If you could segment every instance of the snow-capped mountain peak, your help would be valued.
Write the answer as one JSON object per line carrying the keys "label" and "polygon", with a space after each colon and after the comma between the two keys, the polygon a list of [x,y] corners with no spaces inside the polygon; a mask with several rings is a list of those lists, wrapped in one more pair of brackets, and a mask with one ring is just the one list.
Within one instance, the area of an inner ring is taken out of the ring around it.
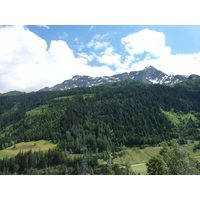
{"label": "snow-capped mountain peak", "polygon": [[185,76],[177,75],[168,75],[158,70],[154,67],[153,66],[150,66],[146,67],[142,70],[138,71],[134,71],[122,73],[120,74],[116,74],[112,76],[92,77],[86,75],[82,76],[78,75],[73,76],[72,79],[66,80],[60,84],[58,84],[50,88],[45,88],[39,91],[50,90],[64,90],[73,88],[78,87],[88,87],[95,86],[99,85],[103,83],[113,83],[119,81],[121,81],[127,79],[132,79],[141,81],[148,84],[155,84],[172,85],[176,83],[181,82],[187,79]]}

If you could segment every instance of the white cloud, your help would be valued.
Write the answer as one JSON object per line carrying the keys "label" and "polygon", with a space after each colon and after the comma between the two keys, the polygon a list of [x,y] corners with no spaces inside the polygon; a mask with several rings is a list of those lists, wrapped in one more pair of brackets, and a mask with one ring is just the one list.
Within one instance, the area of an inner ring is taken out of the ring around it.
{"label": "white cloud", "polygon": [[90,62],[95,58],[95,55],[88,55],[85,53],[78,53],[78,56],[81,58],[83,58]]}
{"label": "white cloud", "polygon": [[102,35],[96,34],[92,39],[87,45],[88,49],[89,48],[93,47],[95,51],[100,50],[100,52],[94,56],[97,60],[100,63],[105,64],[109,66],[113,66],[117,68],[121,65],[121,55],[117,53],[114,52],[115,50],[108,41],[107,41],[110,36],[111,35],[107,33],[107,34]]}
{"label": "white cloud", "polygon": [[[34,33],[30,31],[24,26],[0,26],[0,93],[12,90],[28,91],[35,91],[47,86],[51,87],[52,86],[70,78],[75,75],[103,76],[128,71],[140,70],[147,66],[151,65],[168,74],[178,74],[189,75],[193,73],[196,74],[200,74],[200,52],[195,54],[180,54],[172,55],[170,47],[165,45],[165,35],[162,33],[145,29],[137,33],[129,35],[121,39],[121,41],[125,48],[126,55],[120,55],[111,45],[108,41],[109,34],[101,35],[95,35],[87,46],[99,51],[97,53],[91,52],[87,54],[83,52],[78,53],[77,59],[74,54],[65,41],[61,40],[56,41],[52,40],[48,48],[46,41],[41,38]],[[93,61],[95,58],[102,66],[89,66],[88,63]],[[140,54],[144,54],[145,58],[141,61]],[[111,66],[116,68],[115,72],[110,69]],[[79,39],[76,41],[81,44]],[[79,45],[81,49],[84,48]]]}
{"label": "white cloud", "polygon": [[[176,74],[189,75],[193,73],[200,74],[200,52],[196,54],[181,54],[171,55],[171,48],[165,44],[165,37],[164,33],[146,29],[145,29],[136,33],[128,35],[127,37],[121,39],[121,41],[129,55],[125,57],[121,66],[116,70],[117,72],[130,71],[141,70],[145,67],[151,65],[164,72],[168,74]],[[141,61],[139,57],[142,53],[146,57]]]}
{"label": "white cloud", "polygon": [[162,55],[170,54],[171,50],[170,47],[166,46],[165,45],[165,36],[163,33],[154,31],[152,30],[144,29],[137,33],[131,34],[126,37],[121,39],[122,44],[126,45],[125,46],[125,50],[131,55],[134,55],[141,54],[145,52],[147,52],[157,58],[164,56]]}
{"label": "white cloud", "polygon": [[119,63],[121,64],[117,66],[116,71],[118,73],[122,73],[126,71],[130,71],[130,66],[132,62],[138,60],[132,55],[128,55],[130,56],[125,56],[124,61],[123,59],[123,63]]}
{"label": "white cloud", "polygon": [[112,70],[106,66],[98,67],[92,67],[85,64],[75,57],[72,51],[67,44],[67,43],[61,40],[57,41],[51,41],[49,48],[47,50],[47,45],[46,41],[39,37],[35,34],[23,26],[9,26],[5,27],[0,27],[0,92],[6,92],[12,90],[17,90],[30,92],[31,91],[35,91],[47,86],[52,86],[72,77],[73,76],[78,74],[83,75],[97,76],[102,75],[111,75],[115,73]]}
{"label": "white cloud", "polygon": [[87,63],[93,61],[96,56],[95,54],[89,55],[88,55],[85,53],[79,53],[77,54],[79,57],[75,59],[77,59],[83,64],[89,64]]}
{"label": "white cloud", "polygon": [[107,42],[91,41],[92,42],[88,43],[87,47],[89,48],[94,47],[95,50],[104,49],[102,48],[107,48],[109,45],[109,43]]}
{"label": "white cloud", "polygon": [[103,63],[109,65],[115,65],[113,66],[117,67],[121,65],[121,55],[120,55],[116,53],[113,52],[115,51],[113,47],[108,47],[105,51],[100,54],[103,54],[96,59],[101,63]]}
{"label": "white cloud", "polygon": [[160,58],[156,59],[144,60],[133,63],[130,67],[128,71],[142,70],[145,66],[147,66],[151,65],[162,71],[167,74],[178,74],[182,75],[199,74],[200,76],[200,65],[199,54],[177,54],[175,55],[170,55],[164,56]]}

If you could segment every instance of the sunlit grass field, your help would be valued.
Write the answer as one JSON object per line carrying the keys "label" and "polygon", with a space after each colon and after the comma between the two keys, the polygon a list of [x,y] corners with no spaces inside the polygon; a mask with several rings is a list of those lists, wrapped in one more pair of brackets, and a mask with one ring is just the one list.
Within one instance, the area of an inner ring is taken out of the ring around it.
{"label": "sunlit grass field", "polygon": [[19,143],[5,149],[0,151],[0,159],[7,156],[8,158],[17,155],[20,151],[25,152],[26,152],[30,150],[35,151],[40,151],[38,150],[45,151],[46,151],[55,147],[57,146],[49,141],[45,140],[38,140],[40,141],[35,141]]}
{"label": "sunlit grass field", "polygon": [[136,172],[137,175],[139,172],[139,175],[147,175],[147,167],[144,163],[143,165],[131,166],[132,170],[135,172]]}

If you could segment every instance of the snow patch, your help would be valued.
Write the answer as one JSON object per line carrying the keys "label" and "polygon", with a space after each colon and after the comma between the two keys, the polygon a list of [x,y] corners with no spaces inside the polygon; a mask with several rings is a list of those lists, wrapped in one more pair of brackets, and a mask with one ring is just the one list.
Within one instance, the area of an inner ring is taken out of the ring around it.
{"label": "snow patch", "polygon": [[151,79],[148,81],[150,81],[154,84],[156,84],[160,82],[156,79]]}

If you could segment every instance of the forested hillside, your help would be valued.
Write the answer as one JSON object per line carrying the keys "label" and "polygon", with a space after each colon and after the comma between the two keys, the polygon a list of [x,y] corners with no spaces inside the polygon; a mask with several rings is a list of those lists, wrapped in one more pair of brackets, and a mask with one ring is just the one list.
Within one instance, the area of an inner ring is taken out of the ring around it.
{"label": "forested hillside", "polygon": [[[198,101],[200,93],[198,78],[187,83],[181,83],[171,87],[157,84],[153,85],[148,85],[137,81],[127,80],[111,84],[105,84],[98,86],[87,88],[84,87],[63,91],[36,92],[12,96],[0,96],[0,149],[4,149],[17,143],[41,140],[50,140],[57,145],[55,152],[74,154],[79,154],[82,147],[87,147],[88,151],[95,154],[105,152],[116,152],[128,147],[138,147],[143,148],[147,146],[157,146],[163,141],[169,142],[173,138],[177,139],[180,143],[185,143],[187,139],[196,140],[200,140],[200,101]],[[16,163],[16,169],[24,170],[20,165]],[[194,91],[190,88],[193,83],[195,87]],[[61,161],[57,161],[60,165],[65,158]],[[43,164],[38,165],[42,169]],[[23,155],[19,154],[18,158]]]}

